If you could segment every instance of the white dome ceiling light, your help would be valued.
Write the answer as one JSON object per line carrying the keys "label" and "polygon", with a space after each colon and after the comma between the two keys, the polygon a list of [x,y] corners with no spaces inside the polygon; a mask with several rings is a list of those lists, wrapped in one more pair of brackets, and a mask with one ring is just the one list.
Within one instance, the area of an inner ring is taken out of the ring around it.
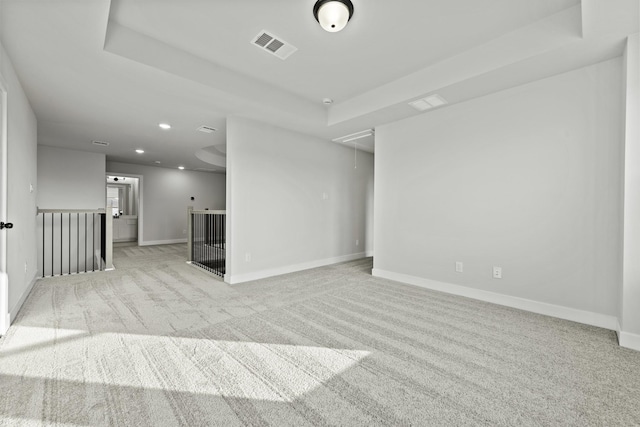
{"label": "white dome ceiling light", "polygon": [[354,9],[352,2],[349,0],[319,0],[314,4],[313,13],[316,19],[320,24],[323,29],[329,32],[337,32],[342,30],[347,24],[353,15]]}

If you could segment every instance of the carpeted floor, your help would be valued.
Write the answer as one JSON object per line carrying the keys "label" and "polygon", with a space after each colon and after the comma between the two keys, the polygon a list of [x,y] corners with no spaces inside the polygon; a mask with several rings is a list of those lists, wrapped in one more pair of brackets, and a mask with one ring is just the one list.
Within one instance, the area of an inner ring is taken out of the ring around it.
{"label": "carpeted floor", "polygon": [[185,263],[185,245],[149,247],[124,247],[115,249],[116,271],[40,280],[7,335],[0,340],[0,425],[121,426],[305,426],[310,425],[369,426],[521,425],[560,426],[640,426],[640,353],[618,347],[614,332],[412,287],[370,276],[371,259],[356,261],[239,285],[229,286]]}

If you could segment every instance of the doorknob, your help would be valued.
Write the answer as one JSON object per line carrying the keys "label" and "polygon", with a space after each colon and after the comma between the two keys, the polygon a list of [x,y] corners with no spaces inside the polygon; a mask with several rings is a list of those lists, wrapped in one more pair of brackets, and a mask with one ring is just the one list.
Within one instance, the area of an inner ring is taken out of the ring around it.
{"label": "doorknob", "polygon": [[9,229],[13,228],[13,224],[12,223],[8,223],[0,222],[0,230],[5,228]]}

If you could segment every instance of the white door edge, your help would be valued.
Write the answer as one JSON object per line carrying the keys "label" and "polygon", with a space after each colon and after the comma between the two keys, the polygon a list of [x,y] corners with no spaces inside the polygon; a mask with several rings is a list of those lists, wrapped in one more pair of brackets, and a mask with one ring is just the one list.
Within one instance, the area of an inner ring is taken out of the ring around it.
{"label": "white door edge", "polygon": [[[7,215],[8,179],[8,162],[7,153],[8,137],[7,91],[1,74],[0,77],[0,163],[0,170],[2,175],[0,177],[0,221],[9,222]],[[4,335],[8,329],[10,321],[9,315],[8,286],[9,288],[7,269],[7,230],[0,230],[0,335]]]}

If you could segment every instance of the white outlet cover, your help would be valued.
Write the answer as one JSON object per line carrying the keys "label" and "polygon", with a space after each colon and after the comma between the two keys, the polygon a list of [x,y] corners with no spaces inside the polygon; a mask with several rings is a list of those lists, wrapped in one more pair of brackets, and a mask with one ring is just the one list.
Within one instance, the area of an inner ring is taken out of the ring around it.
{"label": "white outlet cover", "polygon": [[455,265],[455,271],[461,273],[463,272],[463,262],[456,262]]}

